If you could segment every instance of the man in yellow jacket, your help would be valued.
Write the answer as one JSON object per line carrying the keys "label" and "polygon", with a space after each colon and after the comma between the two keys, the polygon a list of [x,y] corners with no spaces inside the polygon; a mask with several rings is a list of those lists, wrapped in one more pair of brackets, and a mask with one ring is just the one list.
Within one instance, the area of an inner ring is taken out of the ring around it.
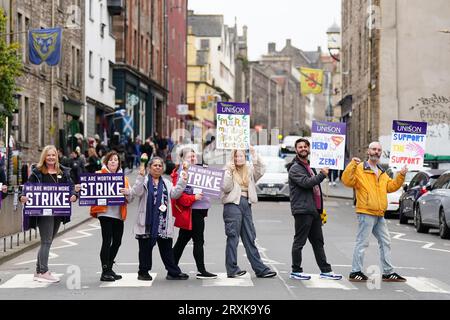
{"label": "man in yellow jacket", "polygon": [[380,142],[372,142],[369,146],[367,153],[369,160],[362,163],[359,158],[353,158],[344,171],[342,177],[343,184],[354,189],[356,194],[356,211],[359,225],[356,239],[356,243],[353,255],[352,270],[349,277],[349,281],[360,282],[368,281],[368,277],[362,272],[363,266],[364,253],[369,244],[369,237],[372,232],[378,241],[380,252],[381,263],[383,270],[382,280],[386,282],[405,282],[406,279],[395,273],[391,261],[391,256],[390,237],[386,222],[384,218],[384,214],[387,207],[387,193],[394,192],[400,188],[404,182],[405,176],[408,170],[406,166],[402,168],[398,175],[393,180],[387,175],[379,164],[382,148]]}

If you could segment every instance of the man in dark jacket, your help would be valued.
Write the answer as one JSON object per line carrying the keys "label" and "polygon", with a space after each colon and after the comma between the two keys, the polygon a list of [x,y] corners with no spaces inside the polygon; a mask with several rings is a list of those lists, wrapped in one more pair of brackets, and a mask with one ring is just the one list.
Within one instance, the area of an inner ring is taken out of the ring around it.
{"label": "man in dark jacket", "polygon": [[322,222],[320,214],[323,212],[323,199],[320,184],[328,175],[328,168],[321,168],[319,175],[310,167],[308,159],[310,152],[310,143],[307,139],[301,138],[296,141],[295,146],[297,155],[288,166],[291,206],[291,210],[295,220],[295,234],[292,249],[292,271],[290,275],[290,279],[303,280],[308,280],[312,277],[303,273],[302,265],[302,250],[308,238],[312,246],[316,260],[321,271],[320,278],[326,279],[337,280],[342,279],[342,275],[334,274],[332,271],[331,266],[327,261],[324,249],[324,240],[322,230]]}

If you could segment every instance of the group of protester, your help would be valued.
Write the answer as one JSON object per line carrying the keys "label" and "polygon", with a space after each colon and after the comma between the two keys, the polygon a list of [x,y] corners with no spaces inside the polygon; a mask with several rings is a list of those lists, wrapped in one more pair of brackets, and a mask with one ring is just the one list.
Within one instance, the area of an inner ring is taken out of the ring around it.
{"label": "group of protester", "polygon": [[[179,154],[179,160],[169,179],[163,178],[164,158],[144,151],[139,158],[139,173],[134,184],[130,185],[126,176],[124,186],[120,191],[127,200],[123,206],[92,206],[89,213],[100,220],[102,239],[100,258],[102,268],[101,281],[116,281],[122,279],[112,268],[121,244],[128,205],[134,201],[138,202],[136,219],[133,229],[135,237],[138,241],[138,280],[151,281],[152,257],[153,246],[158,245],[161,257],[167,271],[166,280],[185,280],[190,277],[180,269],[179,262],[188,242],[193,239],[193,253],[198,272],[196,277],[200,279],[213,279],[218,276],[206,270],[204,259],[204,241],[205,219],[211,206],[210,200],[206,195],[195,193],[192,187],[187,186],[187,172],[190,166],[199,165],[197,155],[193,149],[184,147]],[[381,154],[381,145],[377,142],[372,142],[367,150],[368,160],[363,162],[354,157],[342,175],[342,182],[347,186],[355,189],[357,200],[356,208],[359,226],[353,258],[349,281],[368,281],[368,277],[363,273],[363,260],[369,237],[372,232],[379,242],[383,272],[382,281],[407,281],[393,270],[390,252],[390,239],[384,215],[387,206],[386,193],[400,189],[407,171],[406,167],[392,180],[378,164]],[[224,167],[225,173],[221,196],[226,243],[225,252],[225,268],[229,278],[241,277],[247,272],[238,266],[238,245],[241,238],[251,267],[258,278],[273,278],[278,274],[263,262],[255,243],[256,233],[252,215],[252,204],[257,202],[256,184],[265,172],[265,166],[254,148],[250,146],[251,163],[247,162],[245,150],[232,150],[230,162]],[[307,239],[311,242],[322,279],[339,280],[343,277],[333,272],[325,254],[321,215],[325,209],[320,185],[330,172],[325,167],[318,173],[309,166],[310,144],[307,139],[298,139],[295,145],[297,155],[288,166],[291,206],[295,231],[292,248],[292,271],[289,278],[299,280],[308,280],[312,277],[302,271],[302,251]],[[61,223],[66,223],[71,219],[66,217],[43,216],[31,217],[25,216],[28,227],[39,228],[41,239],[34,280],[44,282],[59,282],[58,278],[49,271],[48,262],[50,247]],[[38,165],[33,169],[28,181],[32,183],[69,183],[74,185],[70,201],[77,201],[80,186],[72,177],[69,169],[61,164],[55,146],[48,146],[43,149]],[[102,159],[102,168],[95,174],[123,173],[123,163],[117,151],[109,151]],[[173,246],[174,227],[180,227],[177,240]],[[23,203],[27,203],[27,196],[21,195],[19,199]]]}

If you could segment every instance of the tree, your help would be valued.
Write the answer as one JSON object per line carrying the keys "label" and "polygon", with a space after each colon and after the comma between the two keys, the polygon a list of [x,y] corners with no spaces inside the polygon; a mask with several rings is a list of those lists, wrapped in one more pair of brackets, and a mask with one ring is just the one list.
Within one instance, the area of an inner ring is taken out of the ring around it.
{"label": "tree", "polygon": [[8,44],[6,40],[7,36],[7,30],[6,26],[7,22],[7,18],[4,14],[4,10],[0,8],[0,105],[4,105],[0,109],[0,128],[4,128],[6,117],[12,116],[12,113],[16,107],[16,101],[14,96],[19,90],[19,89],[16,83],[16,78],[21,76],[23,67],[21,58],[18,52],[20,47],[18,43],[14,43]]}

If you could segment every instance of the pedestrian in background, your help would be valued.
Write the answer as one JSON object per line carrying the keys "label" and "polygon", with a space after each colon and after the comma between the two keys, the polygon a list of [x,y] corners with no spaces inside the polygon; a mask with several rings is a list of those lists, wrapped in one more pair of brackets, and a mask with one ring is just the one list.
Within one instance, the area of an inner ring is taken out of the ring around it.
{"label": "pedestrian in background", "polygon": [[342,275],[334,274],[330,265],[327,260],[324,248],[324,239],[322,229],[322,222],[321,215],[323,211],[323,197],[320,184],[327,176],[329,172],[328,168],[321,168],[319,175],[310,167],[308,159],[310,152],[310,142],[306,139],[300,138],[295,143],[296,156],[288,166],[291,209],[295,222],[295,233],[292,248],[292,271],[290,274],[290,279],[301,280],[310,280],[311,276],[303,273],[302,262],[302,250],[308,238],[312,246],[316,261],[321,271],[320,278],[334,280],[338,280],[342,279]]}
{"label": "pedestrian in background", "polygon": [[404,282],[407,280],[394,272],[394,268],[391,261],[391,241],[386,221],[384,215],[387,208],[387,193],[395,192],[402,186],[408,169],[405,165],[395,178],[391,179],[379,164],[379,162],[382,152],[382,145],[378,142],[372,142],[367,149],[368,161],[363,162],[358,158],[353,158],[346,168],[342,176],[342,180],[343,184],[354,189],[356,194],[356,209],[358,224],[358,229],[353,257],[352,268],[349,278],[350,281],[359,282],[364,282],[370,280],[363,272],[363,261],[365,251],[369,245],[369,239],[371,232],[376,238],[379,245],[381,265],[383,270],[382,281],[389,282]]}
{"label": "pedestrian in background", "polygon": [[255,243],[256,237],[256,231],[253,222],[251,204],[257,203],[256,183],[262,176],[265,171],[264,165],[259,157],[253,147],[249,147],[253,163],[251,166],[246,163],[246,155],[244,150],[232,150],[231,154],[231,158],[225,169],[225,175],[222,190],[221,200],[224,205],[223,214],[227,239],[226,244],[226,268],[228,277],[233,278],[245,275],[246,271],[239,268],[237,261],[237,251],[240,237],[241,237],[249,262],[257,277],[264,278],[270,278],[276,276],[276,273],[263,263]]}
{"label": "pedestrian in background", "polygon": [[[134,233],[139,244],[139,263],[138,280],[151,281],[152,278],[149,272],[152,268],[152,250],[157,242],[162,260],[168,273],[165,279],[172,280],[185,280],[189,278],[188,274],[182,273],[175,261],[172,247],[174,226],[173,224],[172,207],[171,200],[179,198],[186,186],[187,180],[187,169],[183,170],[182,177],[174,187],[171,182],[162,177],[163,172],[164,162],[160,157],[153,157],[148,163],[148,175],[145,164],[140,165],[139,174],[134,185],[131,190],[131,200],[135,197],[139,199],[137,219],[134,228]],[[143,154],[141,159],[146,159],[147,155]]]}
{"label": "pedestrian in background", "polygon": [[98,156],[95,150],[95,148],[91,147],[88,150],[88,157],[86,167],[86,171],[90,173],[94,173],[102,168],[102,165],[101,160]]}
{"label": "pedestrian in background", "polygon": [[[172,204],[175,220],[175,226],[180,228],[177,240],[173,248],[176,265],[178,264],[181,257],[186,246],[191,239],[193,240],[193,253],[198,272],[196,276],[199,279],[213,279],[218,278],[216,274],[211,273],[206,270],[204,259],[204,240],[205,218],[211,205],[209,198],[201,193],[194,194],[192,186],[187,186],[179,199],[173,200]],[[180,161],[171,174],[173,184],[176,185],[180,175],[183,170],[183,165],[186,161],[190,165],[198,165],[198,160],[195,151],[191,148],[183,148],[179,154]]]}
{"label": "pedestrian in background", "polygon": [[[91,217],[97,218],[100,222],[102,235],[102,244],[100,253],[100,257],[102,268],[102,272],[100,281],[113,281],[122,279],[122,276],[115,273],[112,268],[117,254],[120,247],[124,228],[124,222],[127,216],[127,203],[129,199],[130,190],[129,189],[129,180],[125,175],[124,180],[124,187],[119,190],[126,198],[126,203],[121,206],[92,206],[90,210]],[[118,155],[116,151],[111,151],[105,155],[103,162],[103,166],[100,171],[97,171],[98,174],[118,173],[123,173],[122,166]]]}
{"label": "pedestrian in background", "polygon": [[[31,216],[24,215],[24,231],[30,228],[38,228],[41,240],[37,258],[36,271],[34,275],[33,280],[40,282],[55,283],[61,280],[49,271],[48,264],[50,248],[54,238],[58,231],[61,223],[65,224],[70,221],[70,217],[48,216]],[[76,202],[78,197],[77,194],[81,188],[78,184],[74,186],[68,168],[63,167],[59,164],[58,155],[56,147],[52,145],[47,145],[42,151],[39,162],[32,172],[27,183],[54,184],[65,183],[72,184],[70,202]],[[19,199],[24,205],[28,200],[26,196],[20,194]]]}

